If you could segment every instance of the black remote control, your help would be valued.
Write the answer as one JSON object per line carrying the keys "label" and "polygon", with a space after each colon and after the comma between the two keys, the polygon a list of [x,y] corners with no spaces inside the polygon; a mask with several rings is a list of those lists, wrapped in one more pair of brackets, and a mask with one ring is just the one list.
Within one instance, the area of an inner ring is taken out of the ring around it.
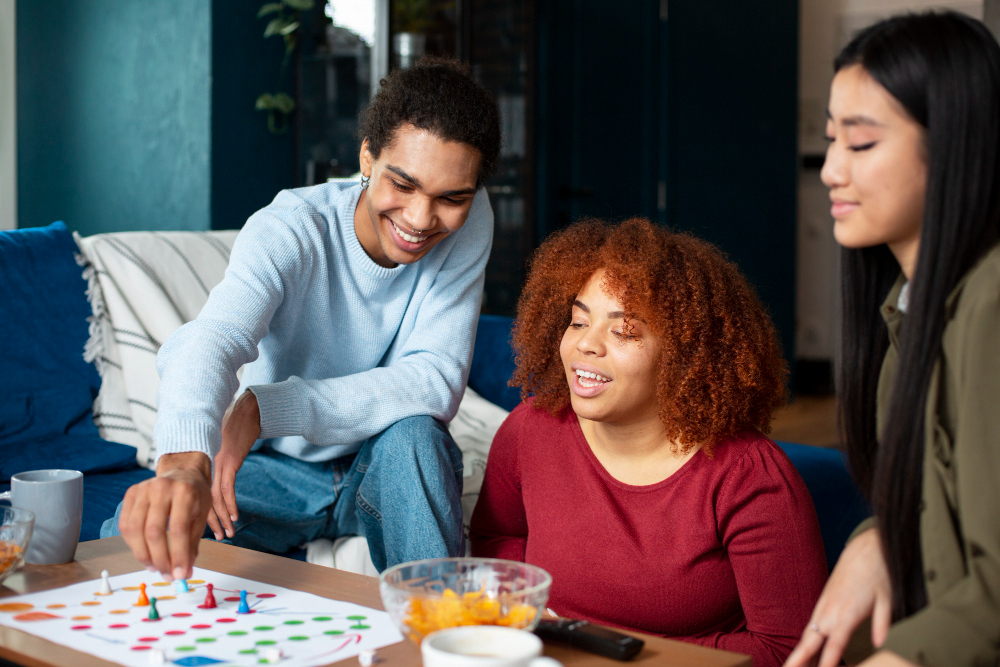
{"label": "black remote control", "polygon": [[561,618],[557,619],[542,619],[533,632],[542,639],[560,642],[579,649],[622,661],[630,659],[640,652],[644,645],[643,640],[602,627],[593,625],[583,620]]}

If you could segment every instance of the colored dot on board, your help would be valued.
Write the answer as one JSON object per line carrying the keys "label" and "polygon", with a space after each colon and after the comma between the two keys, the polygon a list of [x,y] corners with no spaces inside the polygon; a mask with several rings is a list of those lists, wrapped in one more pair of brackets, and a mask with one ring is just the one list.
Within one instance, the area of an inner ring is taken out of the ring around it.
{"label": "colored dot on board", "polygon": [[276,594],[268,593],[262,593],[255,596],[258,598],[274,598]]}
{"label": "colored dot on board", "polygon": [[82,630],[86,630],[91,629],[91,625],[77,625],[71,627],[71,630],[79,631]]}
{"label": "colored dot on board", "polygon": [[319,617],[315,617],[311,620],[319,622],[323,622],[332,620],[332,618],[327,616],[317,616]]}
{"label": "colored dot on board", "polygon": [[251,648],[249,649],[245,649],[239,650],[238,654],[245,654],[243,655],[252,654],[256,654],[258,650]]}
{"label": "colored dot on board", "polygon": [[256,642],[256,645],[261,646],[268,646],[276,644],[276,641],[272,640],[260,640]]}
{"label": "colored dot on board", "polygon": [[122,590],[127,591],[136,591],[140,590],[139,586],[127,586],[122,588]]}
{"label": "colored dot on board", "polygon": [[47,609],[61,609],[66,607],[66,605],[64,604],[51,604],[46,606]]}
{"label": "colored dot on board", "polygon": [[46,612],[40,611],[32,611],[14,616],[14,620],[25,622],[32,622],[43,621],[62,618],[62,617]]}
{"label": "colored dot on board", "polygon": [[324,634],[331,635],[340,635],[344,634],[344,631],[340,630],[329,630],[324,632]]}
{"label": "colored dot on board", "polygon": [[216,639],[212,637],[202,637],[195,640],[198,643],[212,643],[216,641]]}
{"label": "colored dot on board", "polygon": [[163,581],[159,582],[156,582],[152,584],[153,586],[158,587],[168,586],[171,584],[168,582]]}
{"label": "colored dot on board", "polygon": [[137,641],[142,642],[154,642],[158,641],[158,637],[142,637],[137,640]]}
{"label": "colored dot on board", "polygon": [[27,611],[33,609],[34,605],[27,603],[6,603],[4,604],[0,604],[0,612],[5,612],[10,613]]}
{"label": "colored dot on board", "polygon": [[351,615],[353,616],[348,616],[347,619],[357,621],[366,620],[366,616],[360,615]]}
{"label": "colored dot on board", "polygon": [[124,629],[129,627],[128,624],[120,623],[116,624],[113,624],[109,625],[110,630],[111,629]]}
{"label": "colored dot on board", "polygon": [[256,631],[270,631],[274,629],[273,626],[257,626],[253,628]]}
{"label": "colored dot on board", "polygon": [[370,626],[359,623],[356,624],[351,626],[348,626],[351,628],[349,629],[362,630],[370,629]]}
{"label": "colored dot on board", "polygon": [[153,647],[146,645],[138,645],[131,647],[131,650],[136,651],[144,651],[149,650]]}
{"label": "colored dot on board", "polygon": [[232,623],[236,622],[236,619],[232,618],[218,618],[215,622],[222,623]]}
{"label": "colored dot on board", "polygon": [[309,637],[305,636],[292,636],[288,638],[291,641],[305,641],[309,639]]}
{"label": "colored dot on board", "polygon": [[146,618],[140,619],[144,622],[158,622],[161,620],[158,616],[157,618]]}
{"label": "colored dot on board", "polygon": [[190,617],[192,613],[186,612],[179,612],[171,614],[173,617],[177,617],[179,618],[186,617]]}
{"label": "colored dot on board", "polygon": [[249,634],[245,631],[241,630],[235,630],[227,633],[230,636],[243,636],[247,634]]}
{"label": "colored dot on board", "polygon": [[197,650],[195,646],[179,646],[174,648],[176,649],[174,650],[185,652]]}
{"label": "colored dot on board", "polygon": [[205,582],[204,580],[196,579],[190,579],[186,582],[190,585],[204,584]]}
{"label": "colored dot on board", "polygon": [[71,617],[71,620],[80,621],[87,620],[91,620],[92,617],[88,615],[77,615],[79,616],[75,616]]}
{"label": "colored dot on board", "polygon": [[230,602],[239,602],[241,598],[238,596],[232,596],[224,598],[225,601]]}
{"label": "colored dot on board", "polygon": [[98,601],[85,601],[80,604],[83,606],[98,606],[102,603]]}
{"label": "colored dot on board", "polygon": [[175,636],[184,635],[186,631],[180,630],[170,630],[163,633],[166,635],[171,636]]}
{"label": "colored dot on board", "polygon": [[156,598],[158,602],[169,600],[173,600],[176,599],[175,596],[169,595],[165,595]]}
{"label": "colored dot on board", "polygon": [[196,624],[191,626],[193,630],[194,629],[200,630],[204,629],[208,629],[211,628],[211,624]]}
{"label": "colored dot on board", "polygon": [[128,614],[130,610],[126,609],[114,609],[116,610],[112,610],[108,613],[119,615],[124,614]]}
{"label": "colored dot on board", "polygon": [[291,620],[288,620],[284,621],[285,626],[286,625],[300,625],[304,623],[304,621],[295,619]]}

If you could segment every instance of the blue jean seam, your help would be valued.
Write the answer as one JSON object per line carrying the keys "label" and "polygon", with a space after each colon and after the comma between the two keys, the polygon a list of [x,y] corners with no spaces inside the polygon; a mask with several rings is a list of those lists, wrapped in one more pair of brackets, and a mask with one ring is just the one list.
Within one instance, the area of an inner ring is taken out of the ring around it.
{"label": "blue jean seam", "polygon": [[365,499],[359,490],[356,496],[356,500],[358,507],[373,518],[381,525],[382,523],[382,516],[380,512]]}

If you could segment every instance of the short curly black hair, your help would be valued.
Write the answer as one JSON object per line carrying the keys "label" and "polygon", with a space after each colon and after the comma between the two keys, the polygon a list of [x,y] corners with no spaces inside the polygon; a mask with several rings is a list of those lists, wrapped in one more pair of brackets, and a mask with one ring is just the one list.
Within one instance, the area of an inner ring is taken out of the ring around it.
{"label": "short curly black hair", "polygon": [[381,80],[380,89],[360,116],[358,129],[359,141],[367,139],[369,152],[375,159],[393,142],[395,131],[402,125],[409,124],[432,132],[444,140],[464,143],[478,150],[481,156],[477,184],[479,188],[494,172],[498,164],[501,140],[500,112],[493,94],[474,82],[461,62],[454,59],[424,56],[410,68],[394,70]]}

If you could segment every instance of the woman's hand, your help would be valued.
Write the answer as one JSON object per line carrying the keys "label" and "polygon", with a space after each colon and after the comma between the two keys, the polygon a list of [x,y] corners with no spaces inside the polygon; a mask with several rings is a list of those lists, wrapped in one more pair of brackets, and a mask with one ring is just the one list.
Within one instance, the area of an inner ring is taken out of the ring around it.
{"label": "woman's hand", "polygon": [[215,458],[214,478],[211,491],[213,508],[208,515],[207,521],[217,540],[221,538],[224,529],[226,537],[234,537],[233,523],[238,519],[238,509],[235,496],[235,477],[251,448],[260,435],[260,414],[256,396],[247,389],[235,402],[223,419],[221,450]]}
{"label": "woman's hand", "polygon": [[818,667],[833,667],[838,664],[853,632],[864,619],[872,617],[872,644],[878,648],[885,640],[891,623],[892,601],[891,587],[877,529],[871,528],[862,533],[848,543],[834,569],[820,597],[799,643],[786,662],[784,667],[805,667],[814,663],[819,653]]}

